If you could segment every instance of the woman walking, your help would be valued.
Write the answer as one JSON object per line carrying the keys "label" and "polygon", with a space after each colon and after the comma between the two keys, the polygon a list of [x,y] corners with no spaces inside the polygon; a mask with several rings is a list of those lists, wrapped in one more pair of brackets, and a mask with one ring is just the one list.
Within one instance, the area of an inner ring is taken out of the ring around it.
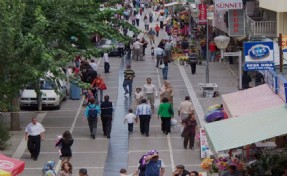
{"label": "woman walking", "polygon": [[70,132],[69,131],[65,131],[63,134],[62,138],[57,142],[55,146],[57,147],[61,147],[61,153],[60,158],[62,161],[62,163],[66,161],[70,162],[69,161],[72,156],[72,152],[71,147],[72,146],[74,141]]}
{"label": "woman walking", "polygon": [[98,104],[99,100],[99,93],[100,95],[100,102],[102,102],[103,98],[103,91],[107,89],[106,84],[105,84],[103,79],[100,74],[97,74],[97,76],[93,81],[91,85],[91,87],[95,90],[97,90],[93,93],[95,93],[96,101]]}
{"label": "woman walking", "polygon": [[171,103],[172,106],[173,104],[173,98],[174,92],[172,87],[169,81],[165,80],[164,83],[165,84],[161,87],[160,92],[161,99],[165,97],[168,99],[169,103]]}
{"label": "woman walking", "polygon": [[159,107],[158,112],[158,118],[160,117],[162,122],[161,124],[161,128],[162,132],[166,134],[167,135],[171,132],[170,127],[171,129],[171,118],[173,117],[174,113],[174,111],[172,105],[169,103],[167,98],[165,96],[162,100],[162,102]]}
{"label": "woman walking", "polygon": [[188,142],[189,144],[189,148],[192,149],[193,149],[194,145],[194,141],[196,130],[197,123],[196,121],[194,112],[192,112],[187,119],[183,120],[184,129],[182,133],[183,138],[184,136],[184,140],[183,144],[185,149],[187,148]]}
{"label": "woman walking", "polygon": [[61,167],[61,170],[58,174],[57,176],[72,176],[72,168],[73,170],[71,163],[70,163],[67,161],[63,162],[63,163]]}

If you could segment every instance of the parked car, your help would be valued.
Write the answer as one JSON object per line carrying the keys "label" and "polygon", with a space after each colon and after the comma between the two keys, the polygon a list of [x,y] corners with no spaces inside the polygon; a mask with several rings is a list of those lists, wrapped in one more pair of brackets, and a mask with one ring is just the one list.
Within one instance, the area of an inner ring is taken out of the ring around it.
{"label": "parked car", "polygon": [[106,49],[111,49],[109,53],[109,56],[119,56],[118,47],[118,42],[115,40],[105,39],[101,39],[98,44],[97,47],[97,48]]}
{"label": "parked car", "polygon": [[[42,107],[55,107],[56,109],[60,109],[61,103],[61,102],[66,100],[67,92],[66,81],[64,80],[56,79],[54,83],[49,80],[40,79],[40,87],[42,94]],[[35,89],[35,85],[33,84],[28,84],[24,90],[22,92],[20,102],[20,107],[21,109],[27,107],[36,107],[37,105],[37,95]]]}

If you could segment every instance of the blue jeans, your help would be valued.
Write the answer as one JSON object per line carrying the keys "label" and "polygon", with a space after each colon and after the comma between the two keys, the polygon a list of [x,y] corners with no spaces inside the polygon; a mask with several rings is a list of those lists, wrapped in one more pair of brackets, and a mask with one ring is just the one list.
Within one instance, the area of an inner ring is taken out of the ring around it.
{"label": "blue jeans", "polygon": [[213,62],[215,61],[215,56],[216,52],[210,52],[210,61]]}
{"label": "blue jeans", "polygon": [[163,79],[166,80],[167,80],[168,70],[168,66],[164,66],[166,67],[162,68]]}
{"label": "blue jeans", "polygon": [[[123,82],[123,87],[125,91],[125,93],[129,93],[131,96],[132,90],[132,85],[133,81],[131,80],[126,80],[126,78]],[[127,88],[128,87],[130,88]]]}

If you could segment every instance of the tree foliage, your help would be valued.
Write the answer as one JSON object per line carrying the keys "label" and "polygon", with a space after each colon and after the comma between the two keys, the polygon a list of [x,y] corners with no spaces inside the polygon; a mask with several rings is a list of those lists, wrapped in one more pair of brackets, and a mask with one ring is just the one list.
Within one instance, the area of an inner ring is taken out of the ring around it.
{"label": "tree foliage", "polygon": [[[8,0],[1,0],[0,3],[0,93],[0,104],[8,105],[13,98],[18,95],[20,89],[28,83],[32,82],[36,82],[39,78],[44,77],[46,72],[51,71],[57,77],[62,76],[58,68],[65,66],[73,59],[75,55],[94,56],[98,56],[102,52],[91,43],[91,38],[92,34],[96,33],[105,38],[114,39],[125,42],[130,38],[124,36],[115,29],[113,25],[125,27],[135,32],[140,32],[136,28],[124,21],[115,19],[114,16],[123,12],[119,10],[115,11],[109,10],[99,11],[101,2],[98,0],[60,0],[35,1],[25,0],[14,1]],[[78,41],[73,41],[78,47],[71,47],[71,36],[77,37]],[[113,5],[120,0],[107,1],[107,5]]]}

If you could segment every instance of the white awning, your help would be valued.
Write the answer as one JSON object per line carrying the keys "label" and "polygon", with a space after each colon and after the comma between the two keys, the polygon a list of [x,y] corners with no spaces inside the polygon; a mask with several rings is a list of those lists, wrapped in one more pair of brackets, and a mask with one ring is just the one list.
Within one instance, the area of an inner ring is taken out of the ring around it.
{"label": "white awning", "polygon": [[278,136],[282,135],[287,134],[287,105],[282,105],[282,106],[251,114],[237,118],[233,118],[216,122],[209,123],[204,125],[206,132],[207,136],[209,140],[209,144],[216,152],[220,151],[236,148],[257,142]]}
{"label": "white awning", "polygon": [[276,94],[271,89],[268,84],[264,84],[259,86],[244,90],[228,94],[221,95],[223,99],[224,103],[224,107],[228,113],[229,117],[236,117],[244,115],[247,115],[256,112],[268,109],[268,108],[277,107],[285,104],[283,100]]}

